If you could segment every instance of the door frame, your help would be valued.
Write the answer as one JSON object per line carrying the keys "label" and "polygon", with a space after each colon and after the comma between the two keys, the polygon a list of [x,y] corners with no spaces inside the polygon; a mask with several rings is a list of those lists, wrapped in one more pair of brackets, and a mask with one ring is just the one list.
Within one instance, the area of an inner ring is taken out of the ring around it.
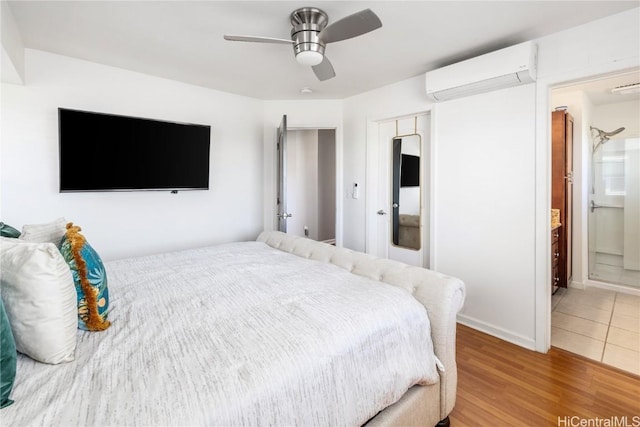
{"label": "door frame", "polygon": [[[435,144],[433,143],[435,135],[435,124],[434,115],[437,107],[433,105],[431,109],[389,117],[383,117],[367,118],[366,146],[365,193],[365,252],[369,254],[375,254],[379,241],[377,210],[380,204],[378,197],[378,176],[377,172],[380,156],[380,148],[379,127],[381,123],[423,115],[428,115],[430,124],[429,128],[429,144],[428,148],[429,162],[423,164],[428,168],[429,186],[425,190],[427,194],[429,220],[421,237],[428,246],[428,258],[422,261],[427,262],[430,268],[434,268],[436,258],[434,252],[435,232],[434,187],[435,166],[434,162],[435,154]],[[424,238],[428,235],[429,239]]]}

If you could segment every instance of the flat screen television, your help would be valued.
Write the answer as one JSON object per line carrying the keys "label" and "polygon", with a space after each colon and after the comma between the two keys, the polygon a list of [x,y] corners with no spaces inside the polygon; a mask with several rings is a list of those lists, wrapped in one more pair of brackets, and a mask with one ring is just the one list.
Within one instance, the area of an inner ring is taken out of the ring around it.
{"label": "flat screen television", "polygon": [[402,154],[401,161],[401,187],[412,187],[419,186],[420,172],[420,157],[406,154]]}
{"label": "flat screen television", "polygon": [[112,191],[163,190],[204,190],[209,188],[210,146],[210,126],[204,125],[179,123],[93,112],[58,108],[59,138],[60,192]]}

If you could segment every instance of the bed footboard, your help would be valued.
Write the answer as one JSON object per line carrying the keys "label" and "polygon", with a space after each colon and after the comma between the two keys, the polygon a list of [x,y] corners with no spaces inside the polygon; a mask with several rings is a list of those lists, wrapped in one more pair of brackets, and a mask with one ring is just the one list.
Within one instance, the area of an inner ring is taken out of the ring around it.
{"label": "bed footboard", "polygon": [[441,373],[440,390],[440,419],[446,418],[452,410],[455,404],[457,383],[456,350],[456,316],[463,304],[465,295],[464,285],[461,280],[429,270],[386,259],[379,258],[359,252],[275,231],[266,231],[261,233],[257,240],[277,249],[310,259],[335,264],[355,274],[383,282],[406,289],[420,302],[426,307],[430,321],[435,353],[446,369]]}

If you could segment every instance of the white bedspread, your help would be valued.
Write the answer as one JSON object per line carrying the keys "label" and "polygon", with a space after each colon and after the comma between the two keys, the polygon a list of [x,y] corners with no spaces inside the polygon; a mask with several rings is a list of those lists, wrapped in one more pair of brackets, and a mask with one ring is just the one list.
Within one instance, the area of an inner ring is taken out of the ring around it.
{"label": "white bedspread", "polygon": [[361,425],[382,409],[398,400],[413,384],[434,384],[438,378],[426,310],[407,291],[357,276],[331,264],[311,261],[273,249],[260,242],[245,242],[107,263],[112,325],[106,332],[79,331],[75,362],[55,366],[38,363],[19,355],[13,405],[1,410],[0,421],[3,426],[20,425],[72,426],[77,425]]}

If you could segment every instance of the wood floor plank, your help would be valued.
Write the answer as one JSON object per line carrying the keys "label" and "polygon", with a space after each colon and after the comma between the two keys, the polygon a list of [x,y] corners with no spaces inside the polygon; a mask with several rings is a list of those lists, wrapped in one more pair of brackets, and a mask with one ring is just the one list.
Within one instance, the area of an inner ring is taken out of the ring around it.
{"label": "wood floor plank", "polygon": [[450,417],[452,426],[557,426],[559,417],[578,417],[585,419],[627,417],[629,422],[633,422],[633,417],[640,421],[640,377],[566,351],[553,348],[546,354],[531,351],[482,333],[463,325],[458,325],[457,333],[458,393],[455,407]]}

